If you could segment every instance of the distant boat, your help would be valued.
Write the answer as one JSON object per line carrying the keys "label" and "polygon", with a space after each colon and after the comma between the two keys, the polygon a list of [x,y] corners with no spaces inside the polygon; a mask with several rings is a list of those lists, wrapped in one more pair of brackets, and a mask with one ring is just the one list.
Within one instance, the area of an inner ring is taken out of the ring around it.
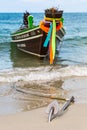
{"label": "distant boat", "polygon": [[[63,27],[63,19],[62,17],[63,11],[58,11],[58,10],[54,8],[50,8],[50,9],[45,10],[45,13],[44,20],[40,21],[39,25],[35,26],[33,24],[33,16],[28,13],[29,12],[24,13],[23,22],[23,26],[19,28],[20,29],[15,32],[11,34],[12,40],[12,44],[14,43],[16,44],[18,49],[22,51],[39,57],[43,58],[47,56],[49,52],[49,48],[50,42],[51,42],[53,37],[54,37],[54,41],[55,43],[53,44],[56,44],[54,50],[59,46],[60,46],[60,42],[62,41],[65,34],[65,31]],[[54,25],[53,23],[54,20]],[[53,31],[53,35],[52,33]]]}

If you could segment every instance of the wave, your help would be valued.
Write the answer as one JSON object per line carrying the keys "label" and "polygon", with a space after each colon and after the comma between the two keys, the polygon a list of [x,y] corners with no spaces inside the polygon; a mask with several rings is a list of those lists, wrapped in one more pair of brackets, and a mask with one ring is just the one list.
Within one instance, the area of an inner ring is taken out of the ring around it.
{"label": "wave", "polygon": [[44,67],[30,68],[24,68],[26,69],[18,68],[13,69],[1,70],[0,73],[0,82],[8,82],[12,83],[20,81],[26,81],[30,83],[41,83],[45,82],[46,83],[48,81],[56,81],[62,79],[64,79],[68,77],[77,76],[87,76],[87,66],[74,66],[60,67],[60,68],[57,66],[52,67],[50,66],[45,67],[43,66]]}
{"label": "wave", "polygon": [[69,36],[68,38],[68,36],[64,38],[64,41],[78,41],[83,40],[87,40],[87,36],[78,36],[74,35],[76,36],[70,36],[72,37]]}

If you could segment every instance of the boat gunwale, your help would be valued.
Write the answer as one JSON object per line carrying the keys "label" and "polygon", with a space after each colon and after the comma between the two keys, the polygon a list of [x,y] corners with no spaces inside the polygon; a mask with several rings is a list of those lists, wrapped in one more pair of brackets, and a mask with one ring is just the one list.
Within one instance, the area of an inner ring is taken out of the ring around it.
{"label": "boat gunwale", "polygon": [[39,35],[26,38],[25,39],[13,40],[10,42],[19,42],[24,41],[31,40],[35,38],[38,38],[43,36],[43,34],[39,34]]}
{"label": "boat gunwale", "polygon": [[12,36],[16,36],[20,35],[33,31],[37,29],[41,29],[40,28],[38,25],[37,27],[27,30],[23,31],[25,32],[20,32],[16,34],[16,33],[10,35]]}

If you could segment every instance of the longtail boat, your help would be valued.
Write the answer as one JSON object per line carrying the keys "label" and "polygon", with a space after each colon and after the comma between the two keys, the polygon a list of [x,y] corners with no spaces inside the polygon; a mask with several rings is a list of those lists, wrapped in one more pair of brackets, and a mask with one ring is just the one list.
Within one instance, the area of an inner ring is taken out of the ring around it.
{"label": "longtail boat", "polygon": [[45,14],[44,18],[37,26],[33,25],[33,16],[27,12],[25,14],[24,12],[23,21],[23,26],[21,27],[15,32],[11,34],[12,40],[12,44],[14,43],[16,44],[18,49],[22,51],[39,57],[42,58],[46,57],[49,53],[50,60],[50,64],[52,64],[55,57],[56,49],[57,47],[58,49],[60,45],[62,40],[63,40],[64,34],[65,36],[65,31],[63,25],[63,16],[62,18],[63,11],[60,11],[55,8],[45,9]]}

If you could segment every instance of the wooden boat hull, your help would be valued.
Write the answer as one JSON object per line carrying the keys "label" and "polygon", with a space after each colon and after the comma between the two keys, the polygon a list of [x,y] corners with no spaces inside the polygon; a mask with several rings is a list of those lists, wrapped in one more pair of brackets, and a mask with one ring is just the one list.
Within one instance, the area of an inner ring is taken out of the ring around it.
{"label": "wooden boat hull", "polygon": [[[45,40],[47,35],[48,34],[43,31],[38,27],[36,27],[36,28],[24,31],[25,32],[20,31],[22,32],[12,34],[11,37],[12,35],[12,42],[16,44],[18,49],[24,52],[40,57],[46,57],[48,54],[48,46],[46,47],[43,46]],[[62,29],[58,31],[57,32],[56,34],[57,46],[60,46],[60,42],[61,42],[63,37],[65,33],[65,31],[62,27]]]}

